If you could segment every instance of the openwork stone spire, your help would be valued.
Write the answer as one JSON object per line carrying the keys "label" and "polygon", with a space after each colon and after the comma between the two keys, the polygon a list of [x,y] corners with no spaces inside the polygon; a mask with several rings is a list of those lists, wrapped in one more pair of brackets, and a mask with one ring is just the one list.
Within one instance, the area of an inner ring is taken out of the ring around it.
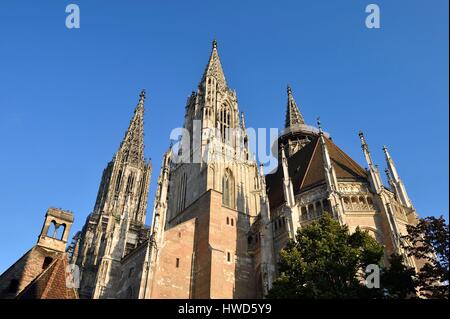
{"label": "openwork stone spire", "polygon": [[136,164],[144,164],[144,110],[145,94],[145,90],[141,90],[139,101],[135,109],[134,114],[124,138],[119,148],[118,154],[120,153],[122,158],[126,162]]}
{"label": "openwork stone spire", "polygon": [[293,96],[290,86],[288,86],[287,89],[288,98],[286,116],[285,124],[285,128],[289,128],[299,124],[305,124],[304,118],[300,112],[298,107]]}
{"label": "openwork stone spire", "polygon": [[221,64],[217,48],[217,42],[215,39],[212,44],[212,51],[209,60],[202,78],[201,83],[205,82],[208,77],[212,77],[216,79],[219,90],[223,90],[223,89],[227,88],[227,85],[224,73]]}

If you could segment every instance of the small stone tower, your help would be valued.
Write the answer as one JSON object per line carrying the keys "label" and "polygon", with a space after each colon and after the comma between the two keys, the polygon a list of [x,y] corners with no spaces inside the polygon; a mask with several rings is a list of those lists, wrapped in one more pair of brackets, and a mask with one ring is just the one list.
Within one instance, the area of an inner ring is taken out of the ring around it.
{"label": "small stone tower", "polygon": [[53,208],[49,208],[45,216],[44,224],[40,235],[39,236],[37,245],[46,248],[61,252],[65,251],[70,231],[73,221],[73,216],[70,212],[59,209]]}
{"label": "small stone tower", "polygon": [[45,216],[44,224],[40,233],[37,244],[28,251],[0,276],[0,299],[76,299],[78,296],[76,289],[67,285],[66,271],[68,264],[66,251],[66,245],[71,227],[74,220],[73,215],[71,212],[55,208],[49,208]]}

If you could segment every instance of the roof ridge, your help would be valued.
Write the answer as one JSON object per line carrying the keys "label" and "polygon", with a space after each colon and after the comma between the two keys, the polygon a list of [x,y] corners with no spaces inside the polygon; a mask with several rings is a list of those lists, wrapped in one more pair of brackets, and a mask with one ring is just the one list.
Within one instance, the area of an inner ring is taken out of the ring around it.
{"label": "roof ridge", "polygon": [[57,274],[59,269],[58,266],[60,266],[59,262],[61,261],[60,258],[56,258],[54,262],[55,264],[55,268],[52,272],[41,295],[41,297],[46,295],[51,288],[56,275]]}
{"label": "roof ridge", "polygon": [[0,275],[0,279],[10,270],[24,258],[32,251],[34,247],[31,248],[27,251],[14,263],[9,267]]}

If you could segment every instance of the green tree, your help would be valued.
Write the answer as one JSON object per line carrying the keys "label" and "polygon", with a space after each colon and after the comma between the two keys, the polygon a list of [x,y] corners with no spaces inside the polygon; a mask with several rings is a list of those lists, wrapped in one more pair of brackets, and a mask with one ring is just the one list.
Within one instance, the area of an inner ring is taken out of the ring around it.
{"label": "green tree", "polygon": [[361,272],[370,264],[379,264],[383,254],[383,247],[367,233],[357,228],[355,232],[350,234],[347,225],[341,225],[327,214],[318,220],[299,230],[296,236],[296,241],[290,241],[280,254],[279,269],[280,276],[274,281],[273,286],[267,297],[271,298],[360,298],[379,297],[381,289],[368,289],[361,280]]}
{"label": "green tree", "polygon": [[430,217],[420,219],[417,225],[413,225],[407,226],[408,235],[403,236],[404,242],[404,248],[407,252],[409,256],[413,256],[424,264],[417,275],[419,289],[422,295],[429,298],[444,298],[448,299],[449,293],[449,266],[448,262],[449,252],[449,227],[446,223],[442,215],[440,218]]}
{"label": "green tree", "polygon": [[384,298],[400,299],[411,298],[415,297],[416,293],[415,272],[414,268],[409,267],[405,265],[403,256],[396,254],[391,254],[389,261],[389,267],[382,270],[381,277],[381,286],[384,291]]}

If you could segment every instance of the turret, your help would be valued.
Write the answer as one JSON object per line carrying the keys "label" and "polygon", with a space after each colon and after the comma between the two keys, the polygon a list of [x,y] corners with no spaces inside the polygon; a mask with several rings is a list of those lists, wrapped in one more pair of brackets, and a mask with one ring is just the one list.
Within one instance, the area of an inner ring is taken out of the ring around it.
{"label": "turret", "polygon": [[372,159],[370,153],[369,148],[365,140],[364,134],[360,130],[359,135],[361,142],[363,153],[365,157],[366,161],[368,165],[368,168],[371,179],[372,185],[376,193],[380,193],[382,189],[382,184],[381,179],[378,168],[377,168]]}
{"label": "turret", "polygon": [[73,213],[59,209],[53,208],[49,208],[45,216],[45,221],[38,239],[37,245],[46,248],[61,252],[65,252],[68,238],[73,221]]}
{"label": "turret", "polygon": [[388,173],[389,171],[391,177],[390,182],[400,202],[405,206],[409,208],[412,208],[412,204],[405,187],[399,176],[393,161],[390,155],[386,146],[383,146],[383,150],[385,155],[388,169]]}

